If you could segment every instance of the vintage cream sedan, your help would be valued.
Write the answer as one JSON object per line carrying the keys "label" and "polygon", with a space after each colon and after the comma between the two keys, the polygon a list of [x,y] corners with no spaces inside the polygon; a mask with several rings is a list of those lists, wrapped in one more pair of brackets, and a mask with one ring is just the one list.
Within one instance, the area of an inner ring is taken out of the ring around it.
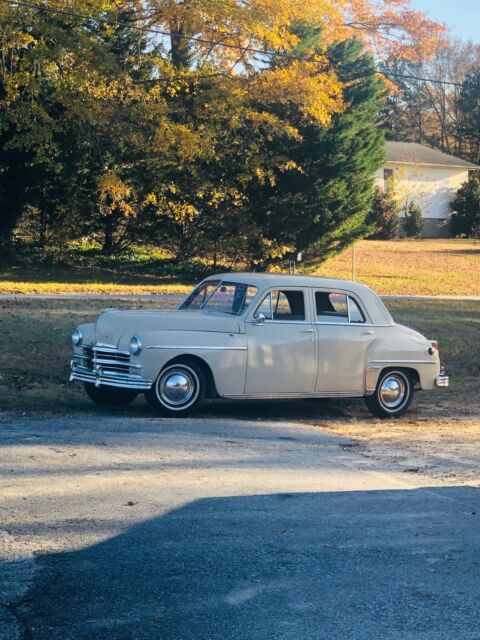
{"label": "vintage cream sedan", "polygon": [[369,410],[378,417],[398,416],[408,410],[415,388],[430,389],[448,386],[449,381],[440,365],[437,342],[395,322],[379,297],[370,289],[354,282],[314,277],[249,273],[226,273],[212,276],[202,281],[175,311],[105,310],[94,323],[78,326],[71,337],[74,347],[70,379],[83,382],[90,399],[99,404],[126,405],[142,391],[155,410],[164,415],[181,416],[195,408],[203,398],[313,398],[364,397]]}

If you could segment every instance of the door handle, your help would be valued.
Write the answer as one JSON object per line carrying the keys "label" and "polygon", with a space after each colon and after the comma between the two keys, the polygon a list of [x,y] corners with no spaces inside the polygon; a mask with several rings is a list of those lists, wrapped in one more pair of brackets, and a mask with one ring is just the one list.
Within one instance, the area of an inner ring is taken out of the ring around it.
{"label": "door handle", "polygon": [[312,329],[305,329],[307,330],[302,330],[301,333],[314,333],[314,330]]}
{"label": "door handle", "polygon": [[363,332],[364,335],[373,335],[374,333],[374,331],[372,330],[367,331]]}

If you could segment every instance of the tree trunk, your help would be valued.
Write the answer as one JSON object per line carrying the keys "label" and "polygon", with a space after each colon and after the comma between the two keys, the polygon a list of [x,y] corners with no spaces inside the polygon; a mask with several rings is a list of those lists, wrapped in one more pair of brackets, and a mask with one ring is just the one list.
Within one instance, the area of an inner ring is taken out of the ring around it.
{"label": "tree trunk", "polygon": [[171,59],[173,64],[176,68],[189,67],[190,62],[189,40],[185,37],[184,28],[179,19],[176,19],[170,23]]}
{"label": "tree trunk", "polygon": [[105,220],[104,231],[104,236],[103,251],[108,254],[111,254],[113,250],[113,223],[112,216],[108,215]]}

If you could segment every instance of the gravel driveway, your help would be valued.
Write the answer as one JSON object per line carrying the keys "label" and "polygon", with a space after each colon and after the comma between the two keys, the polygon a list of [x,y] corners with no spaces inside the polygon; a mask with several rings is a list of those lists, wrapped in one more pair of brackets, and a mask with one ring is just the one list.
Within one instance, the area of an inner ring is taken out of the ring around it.
{"label": "gravel driveway", "polygon": [[1,464],[0,543],[4,561],[0,569],[0,640],[324,640],[427,640],[472,640],[480,638],[480,588],[479,491],[472,486],[456,486],[418,474],[406,474],[366,458],[344,437],[322,431],[318,426],[286,420],[260,420],[204,415],[198,419],[172,420],[138,416],[16,417],[0,414]]}

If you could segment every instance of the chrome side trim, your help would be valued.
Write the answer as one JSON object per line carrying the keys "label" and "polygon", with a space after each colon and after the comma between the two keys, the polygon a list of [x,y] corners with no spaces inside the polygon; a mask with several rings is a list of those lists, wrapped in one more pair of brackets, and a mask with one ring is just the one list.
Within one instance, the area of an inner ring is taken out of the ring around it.
{"label": "chrome side trim", "polygon": [[248,347],[244,346],[220,346],[214,345],[210,346],[204,345],[205,346],[199,345],[150,345],[145,347],[145,349],[164,349],[195,350],[237,350],[246,351]]}
{"label": "chrome side trim", "polygon": [[397,359],[390,359],[386,360],[372,360],[367,363],[368,365],[381,364],[424,364],[433,365],[438,364],[434,361],[428,360],[419,360]]}
{"label": "chrome side trim", "polygon": [[[273,320],[266,318],[262,325],[272,324],[273,325],[287,324],[288,325],[312,325],[313,323],[308,320]],[[245,321],[245,324],[258,325],[258,323],[254,321]]]}
{"label": "chrome side trim", "polygon": [[307,398],[314,397],[318,398],[357,397],[363,397],[365,393],[356,391],[356,392],[351,391],[343,392],[325,391],[327,392],[276,392],[241,394],[227,395],[221,396],[228,399],[270,399]]}
{"label": "chrome side trim", "polygon": [[373,365],[366,368],[365,377],[365,385],[366,395],[372,395],[375,391],[378,378],[381,369],[381,365]]}
{"label": "chrome side trim", "polygon": [[345,322],[344,323],[340,322],[328,322],[314,321],[313,324],[320,326],[325,325],[329,325],[349,327],[362,327],[360,328],[371,327],[377,328],[386,327],[391,327],[394,325],[383,325],[379,324],[375,325],[371,323],[367,323]]}

